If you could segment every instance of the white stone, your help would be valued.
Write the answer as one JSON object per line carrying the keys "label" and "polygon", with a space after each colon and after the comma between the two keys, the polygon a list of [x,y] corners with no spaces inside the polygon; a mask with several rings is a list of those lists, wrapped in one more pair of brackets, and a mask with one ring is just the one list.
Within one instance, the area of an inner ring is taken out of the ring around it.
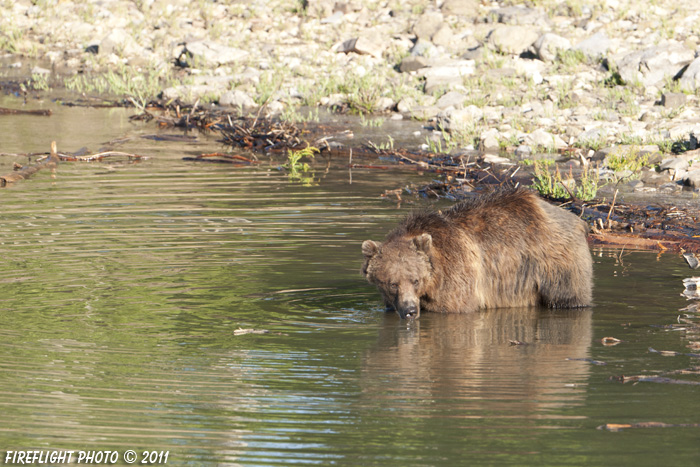
{"label": "white stone", "polygon": [[233,91],[228,91],[221,95],[219,101],[219,105],[224,106],[247,108],[256,107],[257,105],[253,98],[246,93],[240,90],[231,90]]}

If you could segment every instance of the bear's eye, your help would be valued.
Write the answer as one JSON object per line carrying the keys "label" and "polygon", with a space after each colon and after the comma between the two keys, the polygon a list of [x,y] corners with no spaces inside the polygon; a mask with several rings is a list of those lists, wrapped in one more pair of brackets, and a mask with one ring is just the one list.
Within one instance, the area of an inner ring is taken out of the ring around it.
{"label": "bear's eye", "polygon": [[416,286],[420,285],[419,284],[419,280],[418,279],[414,279],[413,281],[413,285]]}
{"label": "bear's eye", "polygon": [[389,286],[392,291],[394,291],[398,290],[398,284],[396,283],[390,283],[390,285]]}

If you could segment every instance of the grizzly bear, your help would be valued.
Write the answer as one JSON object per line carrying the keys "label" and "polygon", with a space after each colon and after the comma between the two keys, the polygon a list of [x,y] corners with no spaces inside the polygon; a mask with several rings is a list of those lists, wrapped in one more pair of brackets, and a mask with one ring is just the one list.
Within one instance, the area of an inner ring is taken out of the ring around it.
{"label": "grizzly bear", "polygon": [[458,203],[443,212],[422,212],[411,214],[380,243],[369,240],[363,242],[362,249],[365,259],[362,271],[368,282],[377,286],[388,310],[395,310],[401,318],[418,318],[422,311],[458,313],[490,308],[542,305],[553,307],[582,307],[590,304],[592,291],[592,260],[586,240],[588,229],[586,223],[571,213],[546,202],[528,190],[521,188],[507,188]]}

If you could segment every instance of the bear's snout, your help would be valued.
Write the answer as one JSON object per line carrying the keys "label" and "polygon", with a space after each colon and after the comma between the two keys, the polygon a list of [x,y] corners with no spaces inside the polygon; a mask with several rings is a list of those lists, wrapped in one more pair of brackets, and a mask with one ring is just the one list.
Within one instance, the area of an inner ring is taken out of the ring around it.
{"label": "bear's snout", "polygon": [[414,319],[418,318],[420,313],[419,308],[416,304],[409,304],[405,306],[401,306],[397,307],[397,312],[401,319]]}

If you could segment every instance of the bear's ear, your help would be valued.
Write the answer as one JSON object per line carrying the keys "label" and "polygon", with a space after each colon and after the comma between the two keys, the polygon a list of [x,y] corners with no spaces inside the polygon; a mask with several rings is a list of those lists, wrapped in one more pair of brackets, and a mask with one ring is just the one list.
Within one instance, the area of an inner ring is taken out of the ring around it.
{"label": "bear's ear", "polygon": [[422,251],[427,254],[429,254],[432,247],[432,237],[429,233],[424,233],[412,239],[418,251]]}
{"label": "bear's ear", "polygon": [[370,240],[365,240],[362,245],[362,251],[364,256],[369,259],[376,255],[380,251],[381,244]]}

